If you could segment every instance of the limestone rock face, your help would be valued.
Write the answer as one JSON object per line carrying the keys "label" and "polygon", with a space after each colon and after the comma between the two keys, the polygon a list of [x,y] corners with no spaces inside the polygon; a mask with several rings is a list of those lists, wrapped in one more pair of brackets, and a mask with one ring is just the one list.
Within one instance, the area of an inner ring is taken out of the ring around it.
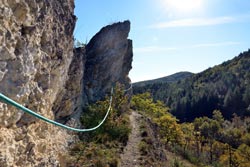
{"label": "limestone rock face", "polygon": [[[28,107],[49,118],[55,118],[52,110],[52,106],[57,97],[59,92],[63,89],[67,79],[69,66],[73,55],[73,32],[76,19],[73,14],[74,4],[74,0],[55,0],[51,1],[31,0],[0,0],[0,92]],[[58,165],[58,155],[64,148],[71,137],[64,131],[60,130],[56,127],[35,119],[12,107],[0,102],[0,166],[54,166]]]}
{"label": "limestone rock face", "polygon": [[90,40],[86,47],[86,62],[84,76],[84,84],[83,82],[84,89],[83,93],[84,97],[83,101],[92,102],[98,100],[104,97],[106,93],[110,91],[112,86],[117,82],[123,84],[127,87],[131,86],[130,85],[130,80],[128,74],[132,66],[131,66],[133,54],[132,51],[132,40],[127,39],[129,34],[130,28],[130,21],[126,21],[120,22],[104,27]]}

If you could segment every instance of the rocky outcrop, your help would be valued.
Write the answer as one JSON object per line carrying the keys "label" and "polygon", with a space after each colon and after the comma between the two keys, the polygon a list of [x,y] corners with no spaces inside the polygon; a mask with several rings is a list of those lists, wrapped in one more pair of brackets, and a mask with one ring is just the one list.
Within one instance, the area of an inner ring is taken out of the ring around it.
{"label": "rocky outcrop", "polygon": [[[4,94],[25,106],[51,119],[56,119],[61,121],[70,118],[79,119],[83,106],[89,103],[103,98],[115,82],[119,82],[128,87],[130,81],[127,75],[131,68],[132,56],[132,41],[127,39],[131,24],[127,21],[110,25],[102,29],[90,42],[85,48],[78,48],[73,51],[73,31],[76,19],[73,14],[74,4],[74,0],[58,0],[50,1],[46,0],[42,1],[38,0],[0,0],[0,92]],[[62,129],[36,119],[10,106],[0,102],[0,166],[23,166],[27,167],[42,166],[59,166],[61,157],[66,151],[68,143],[73,141],[74,136],[68,132]]]}
{"label": "rocky outcrop", "polygon": [[101,29],[89,42],[86,47],[78,48],[74,49],[74,57],[70,66],[70,69],[68,74],[69,78],[64,89],[60,93],[60,95],[54,104],[53,110],[56,114],[56,118],[60,121],[64,123],[66,122],[71,125],[79,125],[78,120],[82,112],[82,109],[87,105],[103,98],[110,93],[111,88],[118,82],[126,87],[130,87],[130,81],[128,74],[132,67],[131,65],[133,56],[132,47],[132,41],[128,39],[127,40],[130,29],[130,21],[125,21],[106,26]]}
{"label": "rocky outcrop", "polygon": [[104,97],[107,92],[110,92],[111,87],[117,82],[125,85],[125,87],[130,87],[130,79],[128,78],[128,74],[132,67],[131,65],[133,56],[132,51],[132,41],[128,39],[127,40],[130,29],[130,21],[124,21],[110,25],[101,29],[90,41],[86,47],[86,68],[84,74],[84,101],[92,102],[100,99]]}

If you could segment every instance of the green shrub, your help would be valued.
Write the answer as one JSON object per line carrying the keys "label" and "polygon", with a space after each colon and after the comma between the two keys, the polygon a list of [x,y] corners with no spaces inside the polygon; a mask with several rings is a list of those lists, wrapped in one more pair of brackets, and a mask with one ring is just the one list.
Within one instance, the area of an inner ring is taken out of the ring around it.
{"label": "green shrub", "polygon": [[[112,105],[112,109],[104,123],[96,130],[88,133],[84,133],[81,137],[83,140],[75,144],[72,148],[70,153],[71,155],[71,159],[68,166],[91,166],[104,167],[108,166],[113,167],[117,166],[119,161],[119,155],[121,151],[123,146],[126,145],[130,131],[129,118],[124,111],[124,106],[126,106],[128,102],[128,97],[124,93],[123,89],[118,84],[114,90]],[[91,128],[99,124],[102,120],[106,113],[109,106],[109,97],[106,97],[103,101],[99,101],[94,104],[89,105],[85,110],[81,118],[82,125],[86,128]]]}
{"label": "green shrub", "polygon": [[149,150],[149,146],[145,141],[141,141],[139,144],[139,150],[142,156],[143,155],[147,155]]}
{"label": "green shrub", "polygon": [[[118,86],[116,86],[113,96],[112,109],[109,114],[107,119],[101,127],[94,131],[89,133],[90,138],[89,136],[90,141],[95,141],[100,143],[104,143],[109,141],[116,140],[124,144],[127,142],[129,133],[130,133],[129,120],[128,116],[124,113],[122,112],[123,108],[127,105],[128,101],[128,97],[124,94],[123,90]],[[99,124],[99,123],[104,117],[106,113],[109,106],[109,97],[106,97],[104,101],[99,101],[87,107],[82,117],[81,118],[81,123],[82,123],[84,127],[89,128],[93,127]]]}

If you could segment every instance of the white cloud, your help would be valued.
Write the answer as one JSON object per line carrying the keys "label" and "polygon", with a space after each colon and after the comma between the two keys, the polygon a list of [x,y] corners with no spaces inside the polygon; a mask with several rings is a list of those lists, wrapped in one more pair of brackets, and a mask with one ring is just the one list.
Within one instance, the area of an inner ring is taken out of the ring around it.
{"label": "white cloud", "polygon": [[197,48],[214,47],[226,46],[239,45],[240,43],[241,42],[228,41],[224,41],[222,42],[207,43],[203,43],[190,45],[179,47],[170,47],[150,46],[134,48],[133,51],[133,52],[137,54],[154,53],[160,52],[173,51],[187,49],[193,48]]}
{"label": "white cloud", "polygon": [[239,45],[240,43],[241,42],[226,41],[224,42],[210,43],[195,44],[195,45],[190,46],[190,48],[194,48],[205,47],[213,47],[224,46]]}
{"label": "white cloud", "polygon": [[152,46],[147,46],[145,47],[141,47],[135,48],[133,49],[134,53],[146,53],[159,52],[166,51],[177,50],[177,48],[173,47],[168,47]]}
{"label": "white cloud", "polygon": [[193,18],[189,19],[173,20],[173,21],[157,23],[157,24],[150,26],[152,28],[162,29],[163,28],[180,27],[184,27],[199,26],[204,26],[215,25],[229,23],[234,21],[236,20],[232,17],[221,17],[217,18]]}
{"label": "white cloud", "polygon": [[170,28],[177,27],[187,27],[204,26],[208,26],[224,24],[232,23],[237,22],[245,21],[249,21],[250,15],[242,15],[238,16],[226,16],[222,17],[206,18],[193,18],[185,19],[175,20],[164,22],[157,23],[148,27],[158,29]]}

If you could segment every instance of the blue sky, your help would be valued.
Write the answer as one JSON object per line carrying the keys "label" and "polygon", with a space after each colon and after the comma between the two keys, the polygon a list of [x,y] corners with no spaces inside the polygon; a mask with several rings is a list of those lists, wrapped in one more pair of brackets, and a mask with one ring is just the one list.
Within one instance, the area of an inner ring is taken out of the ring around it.
{"label": "blue sky", "polygon": [[75,0],[75,14],[78,18],[74,34],[76,39],[83,42],[87,42],[103,27],[118,21],[131,20],[131,29],[129,38],[133,40],[133,47],[134,55],[132,69],[129,75],[133,83],[134,82],[162,77],[181,71],[188,71],[196,73],[235,57],[241,52],[250,49],[250,0],[105,0]]}

